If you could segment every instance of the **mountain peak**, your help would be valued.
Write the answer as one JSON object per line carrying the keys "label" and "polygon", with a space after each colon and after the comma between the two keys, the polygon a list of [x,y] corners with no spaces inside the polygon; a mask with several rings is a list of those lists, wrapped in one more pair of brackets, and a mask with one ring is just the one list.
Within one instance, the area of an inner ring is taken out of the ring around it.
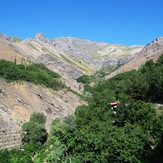
{"label": "mountain peak", "polygon": [[38,32],[35,37],[35,39],[37,39],[46,43],[48,43],[52,45],[53,45],[53,42],[42,33],[40,32]]}
{"label": "mountain peak", "polygon": [[35,37],[36,39],[40,39],[39,40],[44,38],[45,39],[46,38],[44,34],[40,32],[38,32]]}

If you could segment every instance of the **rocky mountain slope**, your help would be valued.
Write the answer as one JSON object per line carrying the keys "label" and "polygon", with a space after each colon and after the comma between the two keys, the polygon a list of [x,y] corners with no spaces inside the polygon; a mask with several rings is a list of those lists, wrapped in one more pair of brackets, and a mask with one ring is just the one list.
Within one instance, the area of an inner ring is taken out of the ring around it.
{"label": "rocky mountain slope", "polygon": [[137,69],[148,60],[152,59],[155,60],[162,54],[163,54],[163,37],[158,37],[160,38],[157,38],[146,45],[140,52],[136,54],[137,56],[132,60],[122,66],[118,69],[107,76],[106,75],[106,79],[108,79],[118,74],[119,73],[129,71],[133,69]]}
{"label": "rocky mountain slope", "polygon": [[[33,61],[37,59],[41,54],[48,54],[61,60],[64,61],[74,67],[76,67],[80,70],[85,73],[91,73],[100,68],[108,66],[107,61],[109,60],[113,64],[117,65],[117,63],[125,63],[125,60],[121,60],[129,56],[133,57],[134,54],[140,51],[143,47],[144,46],[131,46],[131,47],[120,45],[114,44],[110,44],[99,42],[92,42],[92,41],[75,38],[69,37],[62,38],[58,38],[53,40],[51,40],[47,38],[41,33],[37,33],[35,37],[35,38],[26,39],[21,41],[14,40],[14,38],[1,34],[0,37],[2,42],[2,39],[10,42],[8,46],[12,46],[9,48],[12,49],[16,52],[21,54],[22,56],[27,57]],[[116,63],[114,63],[115,61],[116,59]]]}
{"label": "rocky mountain slope", "polygon": [[21,129],[21,125],[25,122],[29,120],[30,116],[33,112],[40,112],[44,114],[47,118],[46,127],[49,131],[49,127],[53,119],[56,117],[64,118],[66,116],[71,114],[75,112],[76,107],[83,104],[79,97],[68,91],[64,90],[56,91],[29,83],[25,82],[18,82],[8,83],[2,79],[0,79],[0,149],[5,148],[9,148],[13,147],[20,146],[20,137],[19,130]]}
{"label": "rocky mountain slope", "polygon": [[140,46],[132,46],[130,47],[121,45],[93,42],[92,41],[75,38],[67,37],[69,38],[58,38],[53,40],[47,38],[41,33],[37,33],[35,38],[31,38],[23,40],[19,40],[12,37],[7,36],[3,34],[0,34],[0,58],[3,59],[12,60],[16,59],[19,64],[23,60],[35,62],[42,63],[52,70],[60,74],[65,82],[74,90],[78,91],[78,85],[74,79],[84,74],[93,74],[94,72],[104,68],[111,69],[110,71],[122,64],[126,63],[135,57],[137,53],[144,47]]}
{"label": "rocky mountain slope", "polygon": [[[143,47],[144,46],[130,46],[130,47],[122,45],[115,44],[111,44],[100,42],[93,42],[88,40],[84,40],[76,38],[72,38],[70,37],[68,38],[59,38],[54,40],[54,41],[58,47],[59,46],[62,48],[66,48],[66,50],[71,52],[72,50],[75,54],[75,51],[79,56],[80,57],[87,62],[94,65],[99,69],[101,69],[111,65],[116,66],[119,64],[123,64],[127,62],[133,58],[135,54],[136,53],[140,51]],[[60,46],[61,45],[63,44],[64,41],[65,45],[66,45],[67,43],[67,47],[65,46],[65,47]],[[126,59],[128,56],[128,60]]]}

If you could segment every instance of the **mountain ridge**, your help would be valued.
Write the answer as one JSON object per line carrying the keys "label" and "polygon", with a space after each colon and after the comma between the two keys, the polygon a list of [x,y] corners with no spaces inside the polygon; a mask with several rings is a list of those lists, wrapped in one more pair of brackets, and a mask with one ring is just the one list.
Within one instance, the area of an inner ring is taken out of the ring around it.
{"label": "mountain ridge", "polygon": [[137,53],[137,57],[133,58],[133,59],[110,74],[106,76],[106,79],[112,78],[114,76],[119,73],[129,71],[133,69],[137,69],[146,62],[146,61],[151,59],[154,60],[158,59],[158,58],[162,53],[163,55],[163,38],[162,36],[158,38],[157,38],[150,42],[145,46],[144,47],[141,51]]}
{"label": "mountain ridge", "polygon": [[[9,48],[14,54],[10,53],[8,59],[12,57],[13,58],[15,57],[18,61],[16,62],[20,63],[23,58],[32,62],[42,63],[49,68],[54,71],[54,70],[62,76],[67,83],[69,83],[69,86],[76,90],[78,89],[76,88],[77,83],[73,80],[84,74],[90,75],[101,69],[108,67],[109,71],[111,71],[121,64],[123,64],[127,62],[133,58],[133,54],[143,48],[141,47],[128,47],[120,45],[111,45],[104,43],[93,42],[86,40],[75,38],[69,38],[60,40],[60,38],[53,40],[47,38],[41,33],[37,33],[35,37],[19,41],[10,42],[7,40],[5,40],[6,49]],[[1,39],[3,46],[5,45]]]}
{"label": "mountain ridge", "polygon": [[[52,40],[46,38],[42,33],[38,33],[35,38],[58,47],[71,53],[75,53],[81,57],[85,60],[87,60],[89,63],[94,64],[99,68],[103,65],[103,67],[104,67],[103,63],[100,63],[101,59],[100,57],[106,56],[109,56],[109,54],[113,53],[118,50],[119,50],[118,54],[119,53],[121,52],[122,48],[124,49],[126,54],[122,54],[126,56],[127,56],[131,54],[132,55],[137,52],[143,47],[141,46],[126,46],[118,44],[111,44],[100,42],[95,42],[88,40],[81,39],[73,37],[65,37],[57,38],[52,41]],[[137,50],[134,49],[136,48],[141,48]],[[120,59],[124,57],[122,56],[120,56]],[[108,59],[109,58],[105,57],[104,59]],[[112,57],[114,57],[114,54],[112,54]],[[105,51],[105,52],[102,51],[106,50]],[[132,51],[133,48],[134,50]],[[100,50],[101,49],[103,50]]]}
{"label": "mountain ridge", "polygon": [[[135,45],[131,46],[126,46],[118,44],[110,44],[102,42],[93,42],[89,40],[80,39],[75,37],[61,37],[53,39],[47,38],[43,33],[39,32],[34,38],[30,38],[23,40],[18,40],[4,34],[0,33],[1,42],[5,47],[1,51],[8,48],[8,52],[4,53],[11,53],[8,58],[4,54],[4,59],[10,59],[15,57],[20,64],[20,58],[26,58],[31,61],[38,63],[42,63],[52,70],[62,75],[65,81],[71,80],[69,87],[74,83],[72,87],[76,89],[75,87],[76,83],[71,81],[76,78],[85,74],[91,75],[97,71],[102,70],[106,71],[106,73],[110,73],[116,69],[118,69],[113,74],[118,72],[126,71],[125,67],[126,63],[138,60],[134,59],[146,52],[149,47],[154,51],[158,52],[160,48],[159,43],[162,37],[155,39],[145,46],[139,46]],[[143,61],[150,59],[152,57],[148,56]],[[144,58],[139,57],[139,60]],[[131,66],[131,69],[135,67]],[[3,43],[2,39],[5,40]],[[140,61],[141,63],[145,63]],[[109,78],[112,76],[111,74]]]}

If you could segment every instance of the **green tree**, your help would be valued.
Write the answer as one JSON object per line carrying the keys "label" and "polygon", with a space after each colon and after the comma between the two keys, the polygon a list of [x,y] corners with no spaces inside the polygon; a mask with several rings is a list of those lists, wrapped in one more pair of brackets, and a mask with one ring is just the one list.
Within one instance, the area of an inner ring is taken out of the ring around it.
{"label": "green tree", "polygon": [[47,138],[47,133],[44,125],[38,123],[36,122],[30,121],[25,123],[24,123],[22,127],[22,142],[23,146],[25,149],[26,150],[30,152],[34,152],[40,149],[45,142],[46,142]]}
{"label": "green tree", "polygon": [[39,113],[35,112],[31,115],[30,120],[31,121],[32,121],[36,122],[40,124],[45,124],[46,122],[46,117],[43,113]]}
{"label": "green tree", "polygon": [[64,134],[65,134],[67,129],[68,129],[69,125],[63,121],[62,122],[60,118],[55,118],[52,122],[50,129],[50,134],[53,136],[60,138],[62,138]]}
{"label": "green tree", "polygon": [[6,150],[0,150],[0,162],[3,163],[10,163],[10,154],[9,150],[5,149]]}
{"label": "green tree", "polygon": [[32,163],[33,162],[30,156],[31,155],[28,155],[26,151],[22,151],[17,149],[13,149],[11,150],[10,151],[10,163]]}
{"label": "green tree", "polygon": [[9,150],[7,149],[3,150],[0,150],[0,162],[3,163],[32,163],[32,159],[31,159],[30,155],[27,154],[26,151],[24,151],[16,149],[11,149]]}

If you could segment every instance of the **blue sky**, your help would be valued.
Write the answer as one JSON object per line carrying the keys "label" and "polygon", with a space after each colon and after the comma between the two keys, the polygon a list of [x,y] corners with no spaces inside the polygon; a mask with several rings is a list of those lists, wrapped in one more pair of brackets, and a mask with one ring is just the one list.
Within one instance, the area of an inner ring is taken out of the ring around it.
{"label": "blue sky", "polygon": [[33,38],[37,32],[42,32],[49,38],[53,39],[54,38],[66,36],[76,37],[90,40],[95,41],[128,45],[144,45],[158,37],[163,36],[163,0],[1,0],[0,3],[1,8],[0,11],[0,32],[4,33],[11,36],[16,36],[23,39],[28,38]]}

